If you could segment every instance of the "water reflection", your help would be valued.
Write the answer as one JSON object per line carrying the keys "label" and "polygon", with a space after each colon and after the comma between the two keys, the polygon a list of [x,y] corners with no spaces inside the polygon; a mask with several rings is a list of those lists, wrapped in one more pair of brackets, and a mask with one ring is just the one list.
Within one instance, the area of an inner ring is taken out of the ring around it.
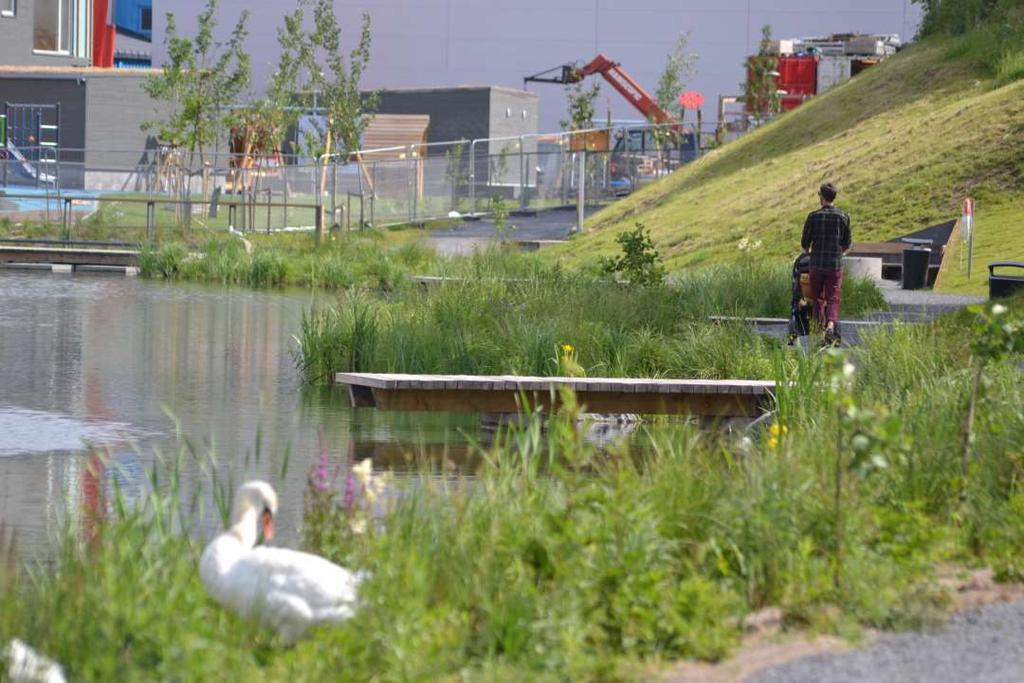
{"label": "water reflection", "polygon": [[[157,283],[110,275],[78,274],[71,276],[0,270],[0,521],[17,532],[22,549],[45,543],[66,512],[76,520],[97,506],[116,480],[122,490],[139,495],[147,489],[145,474],[158,450],[170,456],[182,448],[182,435],[199,458],[187,456],[182,473],[183,496],[187,501],[205,481],[200,462],[213,450],[222,481],[235,483],[256,475],[272,481],[282,498],[280,523],[286,537],[299,526],[306,473],[317,457],[319,428],[325,432],[330,462],[336,467],[367,456],[400,470],[412,461],[403,450],[415,443],[449,444],[447,459],[467,461],[464,432],[480,428],[475,416],[397,415],[350,409],[343,391],[303,388],[292,358],[303,311],[318,302],[305,292],[264,292]],[[88,442],[102,447],[110,461],[104,464],[84,446]],[[208,490],[204,495],[206,510],[215,509]]]}

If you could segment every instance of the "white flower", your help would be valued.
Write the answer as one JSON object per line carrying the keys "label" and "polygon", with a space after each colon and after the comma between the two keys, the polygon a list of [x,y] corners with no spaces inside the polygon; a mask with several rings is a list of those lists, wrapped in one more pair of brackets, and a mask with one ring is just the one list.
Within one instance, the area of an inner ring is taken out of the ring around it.
{"label": "white flower", "polygon": [[749,240],[746,236],[739,241],[737,246],[738,250],[742,251],[746,251],[749,247]]}
{"label": "white flower", "polygon": [[357,535],[361,535],[365,533],[367,524],[365,518],[361,516],[355,517],[349,520],[349,528],[352,534]]}
{"label": "white flower", "polygon": [[850,381],[852,379],[856,369],[854,365],[848,361],[844,363],[842,370],[844,380]]}
{"label": "white flower", "polygon": [[991,315],[1000,315],[1005,314],[1008,310],[1006,306],[997,303],[992,306],[991,311]]}
{"label": "white flower", "polygon": [[751,249],[754,250],[760,249],[763,245],[762,240],[758,239],[751,245]]}
{"label": "white flower", "polygon": [[363,460],[358,464],[352,467],[352,472],[360,482],[361,484],[366,485],[372,476],[372,460],[368,458]]}

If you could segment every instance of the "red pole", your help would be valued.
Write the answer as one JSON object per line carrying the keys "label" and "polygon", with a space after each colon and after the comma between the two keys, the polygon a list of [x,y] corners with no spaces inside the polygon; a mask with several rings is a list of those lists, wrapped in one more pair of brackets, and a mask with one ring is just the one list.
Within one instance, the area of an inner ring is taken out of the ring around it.
{"label": "red pole", "polygon": [[108,68],[113,67],[113,61],[116,33],[116,29],[111,11],[111,0],[94,0],[93,7],[93,33],[92,66]]}

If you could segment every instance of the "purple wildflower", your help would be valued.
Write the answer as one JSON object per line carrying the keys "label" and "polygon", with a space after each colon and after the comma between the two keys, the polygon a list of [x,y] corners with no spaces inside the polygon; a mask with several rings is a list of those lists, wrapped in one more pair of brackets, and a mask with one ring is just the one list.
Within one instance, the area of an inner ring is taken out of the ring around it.
{"label": "purple wildflower", "polygon": [[350,469],[346,477],[343,501],[344,508],[347,514],[351,515],[355,506],[355,479]]}
{"label": "purple wildflower", "polygon": [[328,469],[328,455],[325,437],[322,427],[319,432],[319,443],[320,447],[318,463],[312,470],[309,476],[309,484],[314,493],[323,494],[329,490],[330,486],[330,479]]}

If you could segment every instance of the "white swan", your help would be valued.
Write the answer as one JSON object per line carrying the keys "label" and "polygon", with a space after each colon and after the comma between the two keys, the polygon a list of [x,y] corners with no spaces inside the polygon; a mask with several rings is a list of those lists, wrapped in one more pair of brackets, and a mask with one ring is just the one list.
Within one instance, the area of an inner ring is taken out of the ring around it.
{"label": "white swan", "polygon": [[240,487],[234,501],[231,528],[218,536],[204,550],[200,563],[200,577],[209,594],[225,608],[275,630],[285,643],[292,643],[310,627],[320,623],[342,621],[354,615],[357,600],[357,589],[363,577],[316,555],[282,548],[255,547],[261,527],[264,537],[269,540],[273,533],[273,517],[277,509],[277,496],[270,484],[260,481],[250,481]]}

